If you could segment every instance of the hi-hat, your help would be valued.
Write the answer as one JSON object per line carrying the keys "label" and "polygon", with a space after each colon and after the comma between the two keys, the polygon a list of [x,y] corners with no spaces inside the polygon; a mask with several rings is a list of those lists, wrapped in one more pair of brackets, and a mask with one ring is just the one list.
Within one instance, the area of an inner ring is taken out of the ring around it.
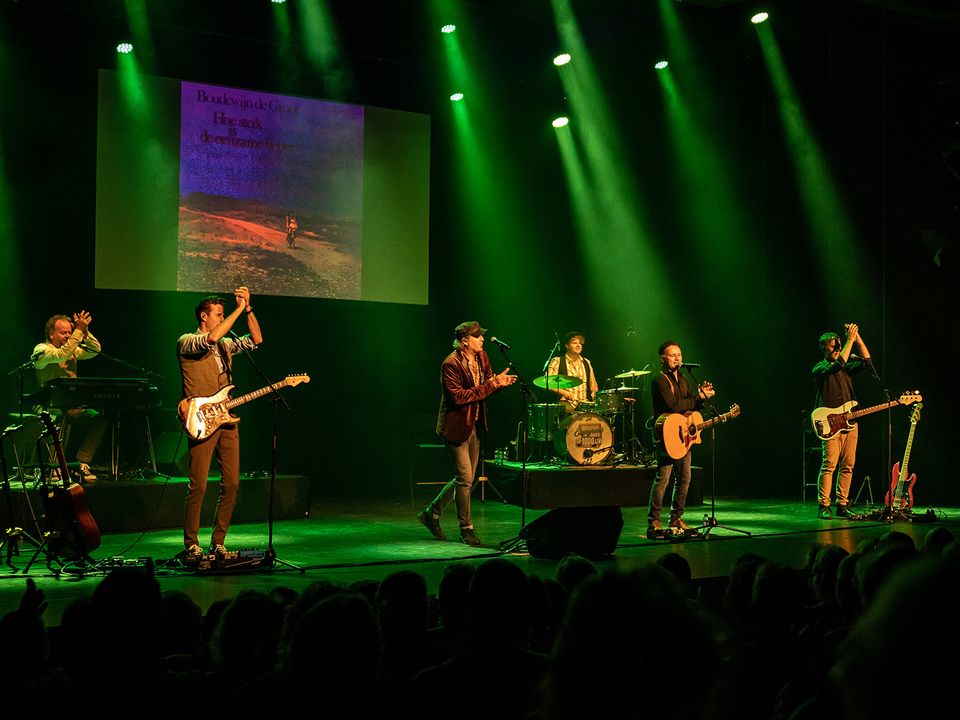
{"label": "hi-hat", "polygon": [[651,370],[634,370],[632,369],[630,370],[616,375],[613,377],[618,378],[637,377],[645,375],[650,374]]}
{"label": "hi-hat", "polygon": [[583,381],[577,377],[565,375],[549,375],[547,376],[539,376],[534,379],[533,383],[538,387],[552,389],[569,389],[581,385]]}

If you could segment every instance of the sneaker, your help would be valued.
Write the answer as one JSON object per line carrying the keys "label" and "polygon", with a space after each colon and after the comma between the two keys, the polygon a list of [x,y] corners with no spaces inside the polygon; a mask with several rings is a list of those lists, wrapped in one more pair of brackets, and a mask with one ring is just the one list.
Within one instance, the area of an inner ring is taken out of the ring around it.
{"label": "sneaker", "polygon": [[84,462],[80,462],[78,468],[78,475],[82,483],[92,483],[97,481],[97,477],[91,470],[90,466]]}
{"label": "sneaker", "polygon": [[437,540],[446,540],[447,537],[440,527],[439,519],[434,517],[432,513],[429,509],[423,509],[417,516],[418,521],[426,527]]}
{"label": "sneaker", "polygon": [[201,558],[204,554],[202,549],[198,544],[193,544],[185,548],[184,553],[184,558],[187,560],[197,560]]}
{"label": "sneaker", "polygon": [[210,553],[220,559],[224,558],[228,554],[228,550],[226,549],[224,545],[215,543],[210,545]]}
{"label": "sneaker", "polygon": [[647,527],[646,536],[649,539],[655,539],[661,536],[662,531],[661,520],[650,520]]}
{"label": "sneaker", "polygon": [[472,528],[461,528],[460,533],[460,542],[473,546],[478,546],[481,544],[481,540],[477,536]]}
{"label": "sneaker", "polygon": [[693,528],[686,523],[682,518],[678,517],[670,520],[668,525],[670,528],[679,530],[685,532],[692,530]]}
{"label": "sneaker", "polygon": [[849,518],[851,515],[848,504],[842,504],[838,503],[836,507],[836,517],[841,518]]}
{"label": "sneaker", "polygon": [[817,515],[819,519],[832,519],[832,513],[829,505],[818,505],[818,513]]}

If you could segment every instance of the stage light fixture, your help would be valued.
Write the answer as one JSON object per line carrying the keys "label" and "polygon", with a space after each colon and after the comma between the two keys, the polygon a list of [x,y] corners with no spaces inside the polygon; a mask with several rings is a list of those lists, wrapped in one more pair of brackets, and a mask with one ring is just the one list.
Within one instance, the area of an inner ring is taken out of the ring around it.
{"label": "stage light fixture", "polygon": [[119,43],[116,47],[116,51],[121,54],[127,54],[133,51],[133,44],[128,42]]}
{"label": "stage light fixture", "polygon": [[751,17],[750,22],[756,25],[764,22],[768,19],[769,15],[767,12],[759,12]]}
{"label": "stage light fixture", "polygon": [[272,0],[270,1],[274,4],[283,4],[287,1],[285,0]]}
{"label": "stage light fixture", "polygon": [[559,67],[568,64],[571,60],[571,55],[568,53],[562,53],[553,58],[553,64]]}
{"label": "stage light fixture", "polygon": [[448,24],[441,27],[441,32],[445,34],[450,34],[456,31],[456,26],[453,24]]}
{"label": "stage light fixture", "polygon": [[458,102],[462,100],[464,98],[464,94],[461,92],[455,92],[450,96],[450,100],[454,102]]}
{"label": "stage light fixture", "polygon": [[669,62],[665,60],[662,60],[655,63],[654,67],[658,70],[662,70],[668,67],[669,63]]}
{"label": "stage light fixture", "polygon": [[561,128],[567,126],[569,123],[569,119],[565,116],[555,118],[552,122],[552,126],[555,128]]}

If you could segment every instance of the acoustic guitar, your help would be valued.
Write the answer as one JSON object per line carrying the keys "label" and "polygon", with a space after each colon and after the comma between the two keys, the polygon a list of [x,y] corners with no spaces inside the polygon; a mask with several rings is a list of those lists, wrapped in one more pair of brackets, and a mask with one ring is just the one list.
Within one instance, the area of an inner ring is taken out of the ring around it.
{"label": "acoustic guitar", "polygon": [[181,400],[178,406],[178,416],[187,435],[194,440],[203,440],[209,437],[223,424],[234,424],[241,420],[229,411],[233,408],[287,386],[293,386],[309,382],[309,375],[302,375],[290,375],[281,381],[233,399],[229,398],[229,393],[235,386],[229,384],[212,396],[196,396]]}
{"label": "acoustic guitar", "polygon": [[664,449],[671,458],[677,460],[685,456],[692,445],[702,443],[701,430],[709,428],[717,424],[726,422],[740,415],[741,410],[738,404],[733,404],[729,411],[704,422],[702,415],[696,411],[692,411],[685,413],[665,413],[656,420],[656,431],[662,440]]}
{"label": "acoustic guitar", "polygon": [[911,414],[910,421],[911,425],[902,462],[898,462],[893,466],[891,487],[886,494],[884,501],[885,506],[897,510],[907,510],[912,508],[914,504],[913,489],[917,478],[915,473],[911,473],[908,478],[908,464],[917,425],[920,418],[920,414],[923,404],[918,402]]}
{"label": "acoustic guitar", "polygon": [[43,499],[46,516],[46,534],[48,550],[55,556],[72,559],[84,559],[101,545],[101,533],[88,507],[82,485],[71,482],[69,469],[61,443],[58,429],[49,412],[42,411],[40,418],[53,443],[59,467],[60,483],[46,484]]}

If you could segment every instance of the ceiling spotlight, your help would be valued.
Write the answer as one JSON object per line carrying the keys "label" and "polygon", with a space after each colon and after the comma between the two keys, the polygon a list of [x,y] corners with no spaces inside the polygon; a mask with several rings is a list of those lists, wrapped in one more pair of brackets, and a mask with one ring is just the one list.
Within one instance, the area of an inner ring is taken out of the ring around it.
{"label": "ceiling spotlight", "polygon": [[571,55],[568,53],[562,53],[553,58],[553,64],[559,67],[568,64],[571,60]]}
{"label": "ceiling spotlight", "polygon": [[270,1],[274,4],[283,4],[287,1],[285,0],[272,0]]}
{"label": "ceiling spotlight", "polygon": [[121,54],[127,54],[133,52],[133,47],[132,43],[127,42],[123,42],[116,46],[116,51]]}
{"label": "ceiling spotlight", "polygon": [[665,60],[662,60],[655,63],[654,67],[658,70],[662,70],[668,67],[669,63]]}
{"label": "ceiling spotlight", "polygon": [[756,25],[760,24],[766,21],[769,16],[767,12],[759,12],[751,17],[750,22]]}
{"label": "ceiling spotlight", "polygon": [[564,116],[555,118],[552,122],[552,126],[555,128],[561,128],[567,126],[569,123],[569,119]]}
{"label": "ceiling spotlight", "polygon": [[448,24],[441,27],[441,32],[445,34],[449,34],[455,32],[456,28],[455,24]]}
{"label": "ceiling spotlight", "polygon": [[454,102],[458,102],[462,100],[464,98],[464,94],[461,92],[455,92],[450,96],[450,100]]}

